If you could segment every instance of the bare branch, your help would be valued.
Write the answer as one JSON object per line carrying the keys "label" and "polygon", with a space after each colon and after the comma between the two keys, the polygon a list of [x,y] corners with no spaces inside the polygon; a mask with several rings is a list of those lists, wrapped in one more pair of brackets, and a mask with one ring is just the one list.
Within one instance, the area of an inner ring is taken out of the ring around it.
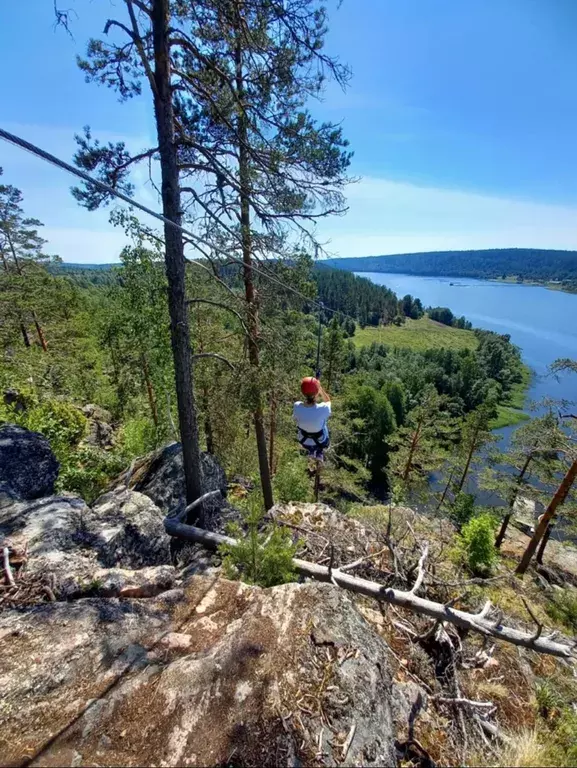
{"label": "bare branch", "polygon": [[193,360],[201,359],[204,358],[215,359],[219,360],[227,365],[231,370],[235,371],[235,366],[226,358],[218,353],[212,352],[203,352],[201,353],[197,353],[192,355]]}
{"label": "bare branch", "polygon": [[539,638],[543,630],[543,625],[536,617],[528,602],[524,596],[521,596],[522,601],[527,611],[532,619],[536,625],[535,639]]}
{"label": "bare branch", "polygon": [[496,709],[495,703],[491,702],[476,701],[461,697],[455,698],[450,698],[439,696],[432,696],[431,699],[439,703],[457,706],[466,706],[475,707],[481,709]]}
{"label": "bare branch", "polygon": [[246,335],[250,336],[249,331],[242,317],[239,312],[228,306],[220,302],[213,300],[201,298],[194,298],[187,301],[187,304],[201,303],[206,304],[220,308],[225,310],[234,315],[239,321]]}
{"label": "bare branch", "polygon": [[423,548],[421,557],[418,564],[418,574],[415,582],[410,592],[411,594],[415,594],[422,584],[424,579],[425,573],[425,564],[428,553],[429,546],[427,542]]}

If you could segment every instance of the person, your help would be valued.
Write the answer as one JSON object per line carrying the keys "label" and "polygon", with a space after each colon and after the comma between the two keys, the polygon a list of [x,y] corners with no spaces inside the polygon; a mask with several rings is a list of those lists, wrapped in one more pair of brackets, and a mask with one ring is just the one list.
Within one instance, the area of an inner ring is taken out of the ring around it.
{"label": "person", "polygon": [[[301,391],[305,400],[295,402],[293,408],[293,415],[298,427],[298,440],[312,458],[322,461],[324,457],[324,451],[328,448],[330,440],[327,421],[331,414],[331,402],[330,397],[322,387],[319,380],[314,377],[307,377],[301,380]],[[319,395],[323,402],[316,402]]]}

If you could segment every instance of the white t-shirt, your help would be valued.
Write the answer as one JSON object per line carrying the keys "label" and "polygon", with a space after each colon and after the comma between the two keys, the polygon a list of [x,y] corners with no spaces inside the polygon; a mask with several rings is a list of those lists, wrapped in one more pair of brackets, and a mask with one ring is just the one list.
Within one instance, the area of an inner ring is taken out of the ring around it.
{"label": "white t-shirt", "polygon": [[[293,416],[299,428],[306,432],[313,433],[323,432],[323,441],[328,438],[327,421],[331,414],[331,402],[316,403],[312,406],[308,406],[301,401],[297,401],[293,407]],[[309,438],[303,443],[306,445],[315,445],[313,438]]]}

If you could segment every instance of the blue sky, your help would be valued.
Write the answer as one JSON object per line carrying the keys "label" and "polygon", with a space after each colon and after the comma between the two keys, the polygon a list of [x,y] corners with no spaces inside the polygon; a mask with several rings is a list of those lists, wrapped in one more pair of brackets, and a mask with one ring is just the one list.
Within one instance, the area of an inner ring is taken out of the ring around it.
{"label": "blue sky", "polygon": [[[350,211],[345,217],[324,222],[319,231],[332,253],[351,256],[450,248],[519,247],[577,248],[577,48],[574,41],[577,18],[576,0],[345,0],[338,11],[333,9],[327,49],[352,65],[353,79],[346,94],[332,86],[321,104],[313,106],[319,117],[342,122],[355,154],[351,171],[362,180],[348,189]],[[147,97],[120,104],[112,91],[85,82],[74,61],[91,35],[99,35],[108,16],[118,16],[122,0],[68,0],[59,4],[77,11],[72,17],[73,40],[53,29],[52,0],[28,0],[3,7],[0,47],[3,73],[0,89],[0,125],[68,160],[74,151],[73,134],[88,123],[98,137],[122,139],[136,150],[149,146],[155,134]],[[50,250],[69,261],[115,261],[125,237],[108,223],[108,212],[89,213],[79,208],[69,194],[70,177],[15,149],[0,143],[0,165],[4,167],[4,180],[23,189],[27,212],[43,220]],[[143,171],[136,176],[139,198],[157,210],[160,204]]]}

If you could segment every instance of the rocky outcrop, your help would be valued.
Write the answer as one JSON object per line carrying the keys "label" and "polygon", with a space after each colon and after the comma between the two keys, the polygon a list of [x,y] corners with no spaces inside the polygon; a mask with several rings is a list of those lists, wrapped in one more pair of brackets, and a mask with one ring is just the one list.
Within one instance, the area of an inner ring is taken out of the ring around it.
{"label": "rocky outcrop", "polygon": [[34,499],[52,494],[58,474],[59,465],[46,438],[42,435],[12,424],[5,424],[0,427],[0,485],[3,489],[4,496],[9,495],[17,499]]}
{"label": "rocky outcrop", "polygon": [[[159,507],[166,513],[174,513],[182,509],[185,504],[185,488],[182,457],[182,449],[180,443],[173,443],[150,455],[136,466],[130,480],[130,486],[149,497]],[[203,453],[201,457],[203,474],[203,493],[219,489],[225,496],[227,489],[226,476],[221,466],[211,454]],[[209,505],[206,505],[205,513],[209,511]]]}
{"label": "rocky outcrop", "polygon": [[99,406],[94,404],[88,404],[81,409],[88,422],[88,433],[82,443],[101,449],[111,449],[114,445],[114,431],[111,424],[112,420],[112,416],[110,412]]}
{"label": "rocky outcrop", "polygon": [[[152,595],[173,585],[176,577],[176,570],[170,567],[170,539],[164,530],[162,512],[145,496],[133,491],[122,489],[98,498],[91,510],[81,498],[70,496],[53,496],[41,499],[13,504],[0,510],[0,535],[10,547],[28,552],[27,573],[43,578],[57,598],[71,598],[85,593],[100,594],[120,594],[124,587],[145,587]],[[149,566],[162,566],[165,570],[152,574]],[[135,569],[146,569],[146,574]],[[115,569],[112,574],[106,569]]]}
{"label": "rocky outcrop", "polygon": [[331,585],[291,584],[267,590],[223,580],[194,577],[176,602],[168,592],[150,601],[87,599],[70,604],[55,604],[23,612],[9,612],[0,617],[2,704],[0,716],[0,751],[3,763],[15,766],[25,760],[36,765],[307,765],[322,760],[325,765],[395,765],[390,680],[384,642],[358,614],[348,596]]}

